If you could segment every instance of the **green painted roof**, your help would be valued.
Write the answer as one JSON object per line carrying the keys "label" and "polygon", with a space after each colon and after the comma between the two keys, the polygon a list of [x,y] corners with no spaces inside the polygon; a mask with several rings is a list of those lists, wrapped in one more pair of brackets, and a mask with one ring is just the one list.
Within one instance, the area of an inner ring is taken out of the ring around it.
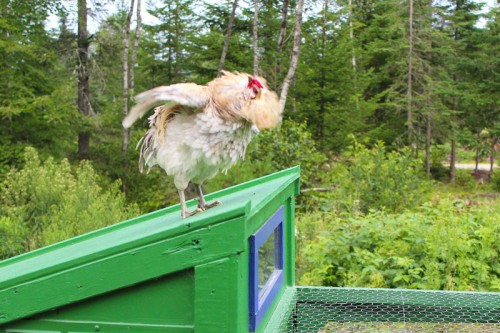
{"label": "green painted roof", "polygon": [[[173,239],[185,233],[208,228],[228,220],[242,218],[247,221],[258,220],[262,212],[274,200],[278,200],[284,191],[292,195],[299,193],[299,166],[289,169],[206,195],[207,200],[219,199],[223,204],[184,220],[180,216],[180,205],[176,205],[71,239],[0,262],[0,324],[21,318],[24,315],[45,310],[40,308],[32,311],[18,311],[17,315],[3,313],[3,309],[14,306],[18,286],[23,286],[36,280],[40,287],[47,276],[54,276],[71,270],[75,267],[82,267],[89,263],[96,263],[103,259],[121,255],[126,252],[130,255],[134,255],[134,250],[168,239]],[[69,297],[60,297],[60,304],[68,304],[81,298],[90,297],[88,293],[82,292],[80,297],[77,293]],[[248,228],[244,235],[250,235],[251,229],[247,222],[242,228]],[[98,286],[95,291],[105,292],[104,287]],[[112,290],[115,286],[110,282],[106,288]],[[192,199],[187,206],[197,205]],[[54,301],[50,306],[58,306]],[[127,267],[122,268],[127,272]]]}

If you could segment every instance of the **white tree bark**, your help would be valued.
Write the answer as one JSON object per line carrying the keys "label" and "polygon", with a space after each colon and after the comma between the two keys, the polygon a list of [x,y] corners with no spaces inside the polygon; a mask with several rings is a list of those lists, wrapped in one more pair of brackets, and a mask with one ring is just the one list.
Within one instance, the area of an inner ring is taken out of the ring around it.
{"label": "white tree bark", "polygon": [[[127,16],[127,20],[125,26],[124,36],[123,41],[124,45],[122,61],[122,90],[123,88],[122,96],[123,110],[122,108],[123,120],[128,114],[129,85],[129,53],[130,33],[130,29],[131,21],[134,5],[134,0],[131,0],[130,4],[130,8]],[[130,138],[130,133],[129,129],[124,129],[123,133],[124,135],[122,146],[122,155],[126,157],[126,152],[129,144]]]}
{"label": "white tree bark", "polygon": [[137,0],[136,13],[136,28],[134,38],[134,42],[129,69],[129,96],[133,97],[135,94],[135,65],[137,61],[137,54],[139,46],[139,41],[141,33],[141,26],[142,22],[141,15],[141,0]]}
{"label": "white tree bark", "polygon": [[407,89],[407,119],[408,141],[408,145],[412,146],[414,139],[413,116],[412,103],[413,105],[413,89],[412,85],[413,81],[413,48],[414,44],[413,19],[413,0],[409,0],[409,39],[408,62],[408,66]]}
{"label": "white tree bark", "polygon": [[280,96],[280,102],[281,110],[283,111],[285,107],[289,87],[294,78],[297,65],[300,53],[301,36],[302,20],[303,8],[304,4],[304,0],[298,0],[297,5],[296,15],[296,19],[294,31],[294,40],[290,65],[287,75],[284,80]]}
{"label": "white tree bark", "polygon": [[349,12],[349,35],[351,46],[351,50],[352,54],[351,57],[351,61],[354,78],[354,85],[356,97],[355,96],[356,110],[359,110],[358,84],[357,65],[355,46],[354,39],[353,15],[353,7],[352,0],[348,0]]}
{"label": "white tree bark", "polygon": [[[78,0],[78,37],[77,41],[78,53],[78,89],[77,106],[80,113],[85,116],[92,116],[92,112],[89,100],[89,73],[88,69],[89,49],[89,41],[87,27],[87,0]],[[88,157],[90,153],[90,131],[84,131],[79,133],[78,134],[78,153],[80,160]]]}
{"label": "white tree bark", "polygon": [[253,73],[254,75],[258,75],[259,67],[259,61],[258,40],[258,15],[259,11],[258,4],[258,0],[254,0],[254,10],[253,31],[253,56],[254,54],[253,61]]}
{"label": "white tree bark", "polygon": [[288,0],[284,0],[283,2],[282,13],[282,18],[281,22],[280,33],[278,37],[277,45],[276,49],[277,53],[276,60],[276,66],[275,68],[276,82],[281,72],[281,64],[280,59],[281,55],[280,55],[283,49],[284,42],[285,42],[287,26],[289,1]]}
{"label": "white tree bark", "polygon": [[233,2],[232,9],[229,19],[228,25],[225,38],[223,49],[220,60],[218,68],[218,74],[216,75],[220,76],[221,72],[224,68],[225,61],[227,54],[230,42],[230,40],[232,32],[232,28],[234,24],[235,14],[238,4],[238,0],[234,0]]}

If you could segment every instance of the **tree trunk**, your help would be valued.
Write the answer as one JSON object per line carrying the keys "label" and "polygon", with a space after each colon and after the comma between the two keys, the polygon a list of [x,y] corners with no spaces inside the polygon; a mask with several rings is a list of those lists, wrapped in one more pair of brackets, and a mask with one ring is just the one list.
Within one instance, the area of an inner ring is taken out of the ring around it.
{"label": "tree trunk", "polygon": [[216,75],[220,76],[221,72],[224,68],[225,61],[227,54],[230,42],[230,40],[232,32],[232,28],[234,24],[235,14],[238,4],[238,0],[234,0],[233,2],[231,14],[230,15],[227,29],[223,48],[218,68],[218,74]]}
{"label": "tree trunk", "polygon": [[258,4],[258,0],[254,0],[254,10],[253,31],[253,73],[254,75],[258,75],[259,65],[259,61],[258,40],[258,15],[259,11]]}
{"label": "tree trunk", "polygon": [[479,141],[480,139],[478,135],[478,140],[476,144],[475,164],[475,166],[474,173],[477,174],[479,170],[479,166],[480,152],[480,145]]}
{"label": "tree trunk", "polygon": [[281,70],[281,62],[280,60],[282,51],[286,36],[287,25],[288,15],[288,4],[289,4],[288,0],[284,0],[283,2],[282,13],[282,17],[280,31],[278,38],[276,50],[277,55],[276,56],[276,63],[275,70],[276,82],[278,82]]}
{"label": "tree trunk", "polygon": [[142,22],[141,15],[141,0],[137,0],[137,4],[136,9],[137,10],[136,17],[136,28],[134,38],[134,43],[131,58],[129,69],[129,94],[132,98],[135,94],[135,65],[137,61],[137,54],[139,46],[139,41],[141,33],[141,26]]}
{"label": "tree trunk", "polygon": [[492,178],[494,170],[495,154],[495,148],[497,141],[498,140],[494,137],[491,141],[490,152],[490,162],[489,179],[491,179]]}
{"label": "tree trunk", "polygon": [[353,28],[352,11],[352,0],[348,0],[349,14],[349,35],[351,46],[351,60],[352,68],[354,76],[355,101],[356,105],[356,110],[359,110],[358,84],[357,66],[355,49],[354,44],[354,32]]}
{"label": "tree trunk", "polygon": [[286,102],[289,87],[294,77],[300,53],[301,34],[302,22],[302,17],[304,2],[304,0],[298,0],[297,6],[296,17],[296,21],[294,31],[294,40],[290,65],[287,75],[284,80],[280,96],[280,104],[281,110],[284,110]]}
{"label": "tree trunk", "polygon": [[[128,11],[125,27],[123,43],[124,43],[123,55],[122,64],[122,100],[123,108],[122,112],[124,120],[128,113],[129,86],[129,54],[130,32],[130,28],[134,5],[134,0],[131,0],[129,12]],[[123,157],[126,157],[126,153],[130,140],[130,129],[124,129],[123,131],[124,137],[122,145],[122,153]]]}
{"label": "tree trunk", "polygon": [[426,142],[425,146],[426,150],[426,169],[427,175],[431,176],[431,157],[430,153],[431,143],[431,136],[432,126],[431,121],[432,123],[432,117],[429,109],[427,114],[426,131]]}
{"label": "tree trunk", "polygon": [[[125,34],[126,42],[124,39],[124,62],[122,67],[123,75],[123,117],[125,118],[128,113],[128,102],[133,99],[135,92],[135,65],[137,61],[137,57],[141,28],[141,0],[137,0],[136,13],[136,30],[135,30],[133,47],[130,61],[128,61],[128,54],[131,18],[134,0],[132,0],[131,3],[130,11],[127,17],[127,22]],[[128,146],[130,145],[131,129],[129,128],[123,131],[124,136],[122,146],[122,154],[124,158],[126,158]],[[128,73],[128,84],[127,81],[127,71]]]}
{"label": "tree trunk", "polygon": [[[318,125],[318,138],[323,139],[324,137],[325,120],[326,108],[326,95],[325,91],[326,83],[326,71],[320,71],[319,80],[319,86],[320,90],[319,103],[320,121]],[[329,7],[328,6],[328,0],[323,0],[323,11],[321,31],[321,44],[320,61],[323,67],[326,62],[325,60],[326,56],[327,36],[327,15]]]}
{"label": "tree trunk", "polygon": [[408,141],[408,145],[413,148],[414,135],[413,120],[412,100],[413,94],[412,96],[413,68],[413,47],[414,43],[413,20],[413,0],[409,0],[409,40],[408,63],[407,91],[407,121]]}
{"label": "tree trunk", "polygon": [[450,171],[449,169],[450,175],[450,180],[453,184],[455,182],[456,178],[456,144],[455,135],[453,134],[454,137],[453,138],[451,142],[451,148],[450,167]]}
{"label": "tree trunk", "polygon": [[[88,65],[89,45],[89,41],[87,27],[87,5],[86,0],[78,0],[78,40],[77,38],[78,56],[77,74],[78,78],[78,89],[77,106],[80,113],[85,116],[90,116],[91,112],[89,100],[89,78]],[[90,133],[88,130],[78,133],[78,155],[80,159],[88,158],[90,153]]]}

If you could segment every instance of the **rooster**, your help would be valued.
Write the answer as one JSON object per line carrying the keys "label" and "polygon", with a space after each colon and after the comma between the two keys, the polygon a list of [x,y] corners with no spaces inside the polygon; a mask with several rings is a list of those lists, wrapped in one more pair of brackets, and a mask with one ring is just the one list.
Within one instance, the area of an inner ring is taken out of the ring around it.
{"label": "rooster", "polygon": [[[136,96],[136,104],[123,122],[123,127],[127,129],[148,111],[154,107],[154,114],[149,117],[149,128],[137,145],[140,149],[139,168],[142,173],[146,165],[149,169],[155,165],[160,166],[168,175],[172,177],[180,199],[182,219],[220,204],[219,200],[207,204],[202,191],[202,186],[205,181],[212,178],[220,172],[225,172],[239,160],[244,158],[246,149],[251,140],[262,130],[276,127],[281,122],[281,109],[277,95],[267,87],[265,79],[242,73],[234,73],[223,71],[221,76],[203,86],[193,83],[182,83],[157,87]],[[190,182],[194,184],[198,197],[198,208],[192,211],[187,210],[185,190]]]}

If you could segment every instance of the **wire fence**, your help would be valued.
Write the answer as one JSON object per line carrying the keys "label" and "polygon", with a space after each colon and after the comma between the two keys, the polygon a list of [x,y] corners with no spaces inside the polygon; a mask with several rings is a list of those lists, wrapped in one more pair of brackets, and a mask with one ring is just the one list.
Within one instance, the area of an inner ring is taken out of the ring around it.
{"label": "wire fence", "polygon": [[298,287],[293,301],[287,314],[288,318],[283,318],[279,333],[392,333],[455,333],[459,332],[470,333],[500,333],[500,293],[451,292],[386,289],[313,288],[305,287]]}

